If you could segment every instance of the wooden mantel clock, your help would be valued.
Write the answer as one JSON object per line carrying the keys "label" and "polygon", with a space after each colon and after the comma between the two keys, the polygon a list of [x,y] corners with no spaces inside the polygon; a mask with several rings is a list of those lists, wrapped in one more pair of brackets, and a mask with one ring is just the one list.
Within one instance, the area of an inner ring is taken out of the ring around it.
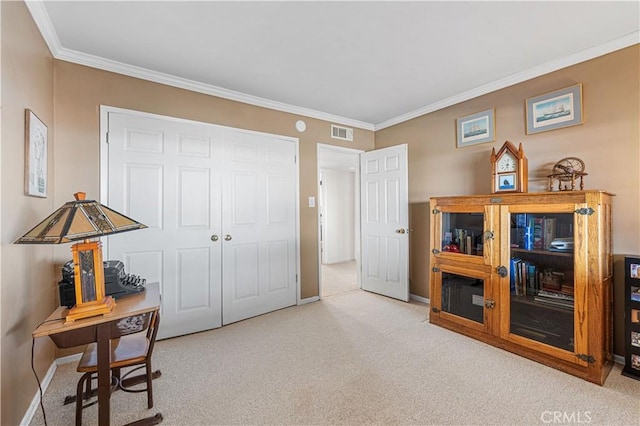
{"label": "wooden mantel clock", "polygon": [[528,192],[528,163],[524,153],[521,142],[517,151],[515,147],[510,141],[506,141],[496,154],[495,148],[492,149],[491,158],[492,172],[491,193],[503,193]]}

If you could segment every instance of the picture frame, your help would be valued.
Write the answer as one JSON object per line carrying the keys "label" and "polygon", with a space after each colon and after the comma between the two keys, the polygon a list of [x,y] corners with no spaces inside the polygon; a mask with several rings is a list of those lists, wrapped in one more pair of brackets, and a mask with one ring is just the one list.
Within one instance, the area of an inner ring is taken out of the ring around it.
{"label": "picture frame", "polygon": [[526,134],[533,134],[583,124],[582,84],[577,84],[569,87],[526,99]]}
{"label": "picture frame", "polygon": [[47,127],[36,115],[32,110],[26,108],[25,113],[25,194],[31,196],[45,198],[47,197],[47,191],[48,137]]}
{"label": "picture frame", "polygon": [[457,147],[459,148],[479,144],[495,141],[495,107],[487,110],[461,117],[456,120]]}
{"label": "picture frame", "polygon": [[504,174],[500,174],[496,180],[496,192],[509,191],[514,191],[516,188],[516,173],[508,173]]}

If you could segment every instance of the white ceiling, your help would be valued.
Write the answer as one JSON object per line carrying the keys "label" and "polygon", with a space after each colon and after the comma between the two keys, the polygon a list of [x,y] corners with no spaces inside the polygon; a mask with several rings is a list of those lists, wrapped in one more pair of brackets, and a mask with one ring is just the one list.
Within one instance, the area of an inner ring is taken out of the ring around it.
{"label": "white ceiling", "polygon": [[308,2],[126,1],[40,1],[26,3],[56,58],[254,104],[369,129],[376,130],[437,109],[640,42],[640,1],[500,2]]}

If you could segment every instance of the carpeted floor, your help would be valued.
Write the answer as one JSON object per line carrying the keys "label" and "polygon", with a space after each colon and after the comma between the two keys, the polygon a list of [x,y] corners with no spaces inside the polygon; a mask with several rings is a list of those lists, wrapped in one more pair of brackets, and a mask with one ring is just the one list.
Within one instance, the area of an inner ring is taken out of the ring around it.
{"label": "carpeted floor", "polygon": [[357,281],[357,265],[356,261],[349,261],[335,264],[325,264],[321,265],[322,271],[322,297],[326,297],[331,296],[349,291],[355,290],[359,288]]}
{"label": "carpeted floor", "polygon": [[[430,324],[427,319],[427,306],[415,302],[405,303],[358,290],[339,294],[317,302],[285,309],[214,330],[157,342],[153,366],[162,370],[162,376],[154,381],[155,407],[146,411],[146,395],[115,392],[112,398],[112,425],[122,424],[161,412],[166,425],[293,424],[300,425],[367,424],[419,425],[542,425],[547,424],[640,425],[640,382],[620,375],[620,366],[616,366],[602,387]],[[49,425],[71,425],[74,421],[74,406],[61,406],[65,394],[73,392],[79,375],[73,362],[59,367],[44,398]],[[97,405],[84,410],[85,424],[96,424]],[[31,424],[43,425],[42,416],[38,411]]]}

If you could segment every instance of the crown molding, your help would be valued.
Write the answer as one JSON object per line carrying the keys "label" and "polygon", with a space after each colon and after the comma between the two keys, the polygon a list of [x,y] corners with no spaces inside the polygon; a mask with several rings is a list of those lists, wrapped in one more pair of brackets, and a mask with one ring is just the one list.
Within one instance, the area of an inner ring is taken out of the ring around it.
{"label": "crown molding", "polygon": [[575,54],[534,67],[527,70],[453,96],[377,124],[373,127],[375,132],[412,119],[489,93],[570,66],[640,43],[640,31],[636,31],[611,41],[582,51]]}
{"label": "crown molding", "polygon": [[61,45],[49,16],[44,5],[43,1],[25,0],[25,4],[38,28],[54,58],[56,58],[61,49]]}
{"label": "crown molding", "polygon": [[252,105],[372,131],[378,131],[412,119],[522,82],[570,66],[640,43],[640,31],[634,32],[608,42],[560,59],[548,62],[524,71],[436,102],[376,124],[366,122],[254,96],[191,80],[181,78],[68,49],[62,47],[42,0],[25,0],[25,3],[54,58],[99,69],[205,94]]}
{"label": "crown molding", "polygon": [[62,60],[90,67],[192,91],[243,103],[330,122],[373,131],[374,124],[307,108],[301,107],[246,94],[212,85],[206,84],[135,66],[76,51],[62,47],[42,0],[26,0],[25,2],[36,24],[55,59]]}
{"label": "crown molding", "polygon": [[55,59],[57,59],[141,79],[188,90],[243,103],[289,113],[373,131],[373,124],[311,109],[284,103],[246,94],[216,86],[202,83],[147,69],[67,49],[62,47]]}

